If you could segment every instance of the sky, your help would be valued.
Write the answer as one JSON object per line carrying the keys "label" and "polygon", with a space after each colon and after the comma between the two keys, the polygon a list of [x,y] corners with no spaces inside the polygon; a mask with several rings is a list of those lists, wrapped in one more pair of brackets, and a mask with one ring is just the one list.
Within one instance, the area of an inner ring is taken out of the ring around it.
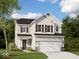
{"label": "sky", "polygon": [[[26,18],[24,17],[29,18],[33,18],[41,16],[43,14],[45,14],[49,12],[54,16],[60,20],[61,20],[66,16],[68,15],[69,16],[73,17],[79,14],[79,5],[78,7],[79,3],[79,0],[19,0],[19,3],[21,7],[21,10],[13,13],[13,17],[16,18],[23,17]],[[17,16],[18,16],[19,17],[17,17]]]}

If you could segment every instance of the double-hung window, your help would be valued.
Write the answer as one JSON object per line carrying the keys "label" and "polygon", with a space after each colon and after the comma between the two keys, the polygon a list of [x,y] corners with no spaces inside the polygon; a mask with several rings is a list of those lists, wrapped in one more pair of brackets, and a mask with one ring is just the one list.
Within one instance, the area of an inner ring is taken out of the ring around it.
{"label": "double-hung window", "polygon": [[45,32],[50,32],[50,25],[45,25]]}
{"label": "double-hung window", "polygon": [[41,25],[36,25],[36,32],[41,32]]}
{"label": "double-hung window", "polygon": [[24,33],[24,32],[28,33],[28,27],[24,26],[21,26],[21,32]]}
{"label": "double-hung window", "polygon": [[50,25],[48,25],[47,28],[47,32],[50,32]]}
{"label": "double-hung window", "polygon": [[58,26],[56,26],[56,31],[59,31]]}

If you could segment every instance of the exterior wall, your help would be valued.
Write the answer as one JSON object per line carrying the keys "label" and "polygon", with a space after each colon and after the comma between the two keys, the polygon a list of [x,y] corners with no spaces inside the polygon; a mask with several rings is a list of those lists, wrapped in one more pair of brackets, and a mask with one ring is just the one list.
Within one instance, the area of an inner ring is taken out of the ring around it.
{"label": "exterior wall", "polygon": [[18,47],[21,51],[22,47],[22,43],[21,39],[17,36],[16,42],[17,44],[16,43],[17,49]]}
{"label": "exterior wall", "polygon": [[15,19],[15,43],[16,47],[18,47],[17,44],[18,44],[17,41],[18,43],[17,38],[18,40],[17,33],[18,29],[17,28],[17,24]]}
{"label": "exterior wall", "polygon": [[30,30],[32,37],[32,46],[31,46],[34,50],[35,48],[35,44],[36,40],[34,39],[36,39],[34,34],[35,32],[35,26],[36,24],[35,23],[31,25]]}
{"label": "exterior wall", "polygon": [[55,20],[50,17],[52,16],[46,16],[45,14],[46,18],[42,20],[40,19],[41,20],[37,20],[37,24],[41,24],[48,25],[53,25],[54,21]]}
{"label": "exterior wall", "polygon": [[[28,24],[17,24],[17,26],[18,32],[16,33],[21,34],[29,34],[30,32],[30,28]],[[21,32],[21,26],[25,26],[28,27],[28,33],[26,32]]]}
{"label": "exterior wall", "polygon": [[[21,51],[22,47],[22,40],[20,39],[27,39],[31,37],[22,36],[18,36],[17,34],[29,34],[30,32],[29,28],[30,29],[29,25],[23,24],[17,24],[15,20],[15,43],[16,47],[20,49]],[[21,30],[21,26],[27,26],[28,28],[28,33],[24,32],[22,33]]]}
{"label": "exterior wall", "polygon": [[15,43],[16,47],[20,49],[20,42],[21,42],[18,36],[17,37],[18,30],[19,32],[18,27],[18,25],[19,24],[15,23]]}

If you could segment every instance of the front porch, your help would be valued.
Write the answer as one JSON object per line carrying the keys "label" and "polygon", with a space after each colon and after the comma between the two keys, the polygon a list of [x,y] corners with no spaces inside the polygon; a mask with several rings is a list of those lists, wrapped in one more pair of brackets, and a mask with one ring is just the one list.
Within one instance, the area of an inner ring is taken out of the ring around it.
{"label": "front porch", "polygon": [[22,45],[21,49],[23,50],[27,50],[31,49],[32,39],[22,39],[21,42],[22,40]]}
{"label": "front porch", "polygon": [[32,44],[32,36],[29,34],[18,34],[18,38],[20,41],[19,46],[21,50],[23,50],[27,51],[31,48]]}

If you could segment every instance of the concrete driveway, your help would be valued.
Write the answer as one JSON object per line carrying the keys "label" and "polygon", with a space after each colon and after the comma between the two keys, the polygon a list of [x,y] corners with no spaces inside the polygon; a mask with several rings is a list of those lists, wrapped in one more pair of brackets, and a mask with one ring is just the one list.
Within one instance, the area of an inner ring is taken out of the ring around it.
{"label": "concrete driveway", "polygon": [[76,55],[68,52],[45,52],[45,53],[48,57],[48,59],[79,59],[79,56]]}

